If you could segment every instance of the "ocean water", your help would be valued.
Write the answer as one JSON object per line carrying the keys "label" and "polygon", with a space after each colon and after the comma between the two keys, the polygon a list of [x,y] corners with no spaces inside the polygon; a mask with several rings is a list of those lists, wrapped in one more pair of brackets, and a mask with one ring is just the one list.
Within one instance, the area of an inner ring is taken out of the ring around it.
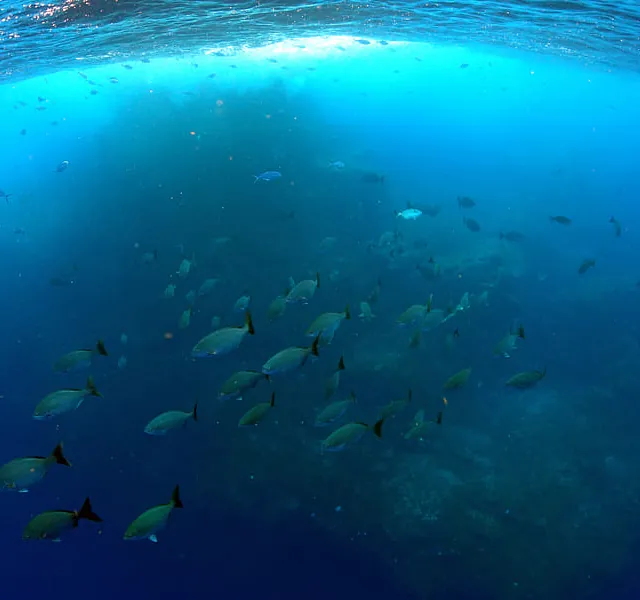
{"label": "ocean water", "polygon": [[[72,468],[56,466],[27,493],[0,492],[3,594],[66,598],[353,598],[492,600],[639,598],[640,505],[638,419],[640,344],[639,316],[640,12],[634,2],[308,3],[59,2],[24,4],[6,0],[0,4],[0,234],[3,325],[0,394],[0,466],[17,457],[46,456],[61,440]],[[306,329],[320,313],[346,310],[351,316],[302,368],[260,383],[240,400],[218,400],[221,385],[235,370],[256,369],[283,347],[311,345]],[[46,510],[78,510],[87,496],[103,523],[82,522],[57,541],[21,539],[29,520]],[[193,359],[192,347],[216,326],[242,326],[244,315],[233,304],[246,294],[256,333],[227,355]],[[175,509],[156,542],[123,540],[128,525],[147,508],[168,502],[177,483],[185,508]],[[90,374],[104,398],[89,397],[74,411],[46,420],[32,419],[35,406],[51,391],[83,387]],[[368,432],[342,452],[323,451],[321,441],[340,426],[353,421],[373,425],[388,402],[407,398],[383,423],[381,439]],[[297,282],[319,276],[320,286],[307,304],[288,304],[282,316],[271,320],[268,306]],[[164,436],[145,435],[145,424],[165,410],[191,410],[198,401],[198,417]],[[93,347],[101,338],[109,352],[88,367],[63,374],[53,363],[70,351]],[[323,428],[313,426],[319,410],[353,392],[357,400],[339,422]],[[238,428],[238,420],[253,404],[268,402],[275,391],[275,406],[255,428]],[[543,379],[523,390],[505,384],[516,372],[545,371]],[[342,355],[345,366],[336,395],[327,400],[326,385]],[[398,325],[400,314],[421,303],[423,324]],[[468,367],[471,375],[459,389],[444,388],[447,378]],[[498,344],[522,325],[525,334],[512,350]],[[405,440],[422,412],[426,419],[420,434]],[[198,295],[201,284],[215,278],[211,294]],[[423,212],[416,220],[401,218],[410,207]],[[177,273],[184,259],[192,264],[186,278]],[[362,317],[361,302],[369,302],[374,317]],[[269,181],[254,178],[272,170],[282,175]],[[443,322],[428,325],[440,310]]]}

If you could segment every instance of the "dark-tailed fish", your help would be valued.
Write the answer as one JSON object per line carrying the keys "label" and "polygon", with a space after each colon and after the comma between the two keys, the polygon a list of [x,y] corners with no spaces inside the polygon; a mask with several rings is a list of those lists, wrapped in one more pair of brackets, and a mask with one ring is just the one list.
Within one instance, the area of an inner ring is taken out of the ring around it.
{"label": "dark-tailed fish", "polygon": [[517,373],[508,380],[505,385],[510,387],[514,387],[520,389],[526,389],[532,387],[545,377],[546,373],[546,367],[541,371],[537,370]]}
{"label": "dark-tailed fish", "polygon": [[71,466],[71,464],[66,458],[63,453],[62,443],[59,443],[53,450],[50,456],[46,457],[27,457],[14,459],[0,467],[0,490],[4,490],[15,491],[23,493],[28,492],[30,487],[42,480],[52,466],[56,464],[67,466]]}
{"label": "dark-tailed fish", "polygon": [[582,275],[592,268],[596,265],[596,260],[594,259],[585,259],[580,266],[578,270],[578,273]]}
{"label": "dark-tailed fish", "polygon": [[479,223],[475,220],[471,218],[464,217],[463,219],[463,223],[467,228],[469,230],[473,232],[479,232],[481,228],[480,227]]}
{"label": "dark-tailed fish", "polygon": [[95,385],[92,377],[88,377],[85,389],[65,389],[56,391],[49,394],[36,406],[32,417],[37,420],[42,420],[51,418],[76,410],[82,403],[86,396],[102,397]]}
{"label": "dark-tailed fish", "polygon": [[398,317],[397,324],[401,326],[409,326],[418,325],[422,323],[427,312],[429,306],[416,304],[409,307]]}
{"label": "dark-tailed fish", "polygon": [[324,313],[317,317],[308,328],[305,335],[308,337],[316,337],[325,333],[336,332],[343,320],[350,320],[351,318],[349,307],[347,304],[344,311],[340,313],[330,312]]}
{"label": "dark-tailed fish", "polygon": [[102,340],[99,339],[94,349],[85,349],[73,351],[66,354],[59,358],[54,364],[53,369],[58,372],[67,372],[79,370],[84,368],[88,368],[91,364],[93,357],[97,355],[104,356],[108,356],[108,353]]}
{"label": "dark-tailed fish", "polygon": [[275,354],[263,365],[262,370],[263,374],[271,375],[289,372],[305,365],[308,359],[311,355],[318,356],[318,350],[319,338],[318,336],[310,347],[300,347],[296,346],[287,348]]}
{"label": "dark-tailed fish", "polygon": [[370,431],[380,439],[382,435],[382,430],[383,420],[379,420],[372,426],[361,422],[349,423],[342,426],[330,434],[326,439],[321,442],[321,451],[341,451],[361,440],[364,435]]}
{"label": "dark-tailed fish", "polygon": [[445,311],[441,309],[433,309],[425,312],[420,325],[421,330],[425,332],[430,331],[450,318],[454,314],[445,314]]}
{"label": "dark-tailed fish", "polygon": [[275,405],[275,392],[272,392],[270,401],[257,404],[248,410],[240,419],[238,423],[238,427],[256,426],[261,422]]}
{"label": "dark-tailed fish", "polygon": [[389,403],[382,408],[379,414],[379,420],[385,420],[390,417],[394,416],[399,412],[407,408],[412,400],[412,390],[408,389],[408,394],[405,398],[394,400]]}
{"label": "dark-tailed fish", "polygon": [[320,278],[319,273],[316,273],[316,279],[314,280],[309,279],[298,282],[290,291],[287,295],[286,300],[287,303],[301,303],[306,304],[312,299],[316,291],[316,289],[320,287]]}
{"label": "dark-tailed fish", "polygon": [[251,296],[248,294],[244,294],[236,300],[233,308],[234,312],[246,312],[250,305],[251,301]]}
{"label": "dark-tailed fish", "polygon": [[185,296],[185,299],[188,305],[188,306],[193,307],[197,298],[197,294],[195,290],[191,289]]}
{"label": "dark-tailed fish", "polygon": [[208,278],[201,284],[198,290],[198,296],[206,296],[212,293],[218,282],[218,279],[214,278]]}
{"label": "dark-tailed fish", "polygon": [[409,440],[413,439],[420,438],[425,434],[428,427],[429,422],[425,420],[425,413],[424,409],[420,409],[416,414],[412,422],[410,429],[403,436],[405,440]]}
{"label": "dark-tailed fish", "polygon": [[76,511],[61,510],[49,511],[40,514],[33,518],[24,529],[22,536],[22,540],[48,540],[57,542],[60,541],[62,534],[77,527],[80,520],[84,519],[95,522],[102,522],[102,520],[93,510],[91,504],[90,499],[86,498],[80,510]]}
{"label": "dark-tailed fish", "polygon": [[193,260],[191,260],[184,258],[181,262],[176,273],[180,279],[186,279],[191,271],[193,264]]}
{"label": "dark-tailed fish", "polygon": [[190,306],[182,313],[178,321],[178,326],[181,331],[189,327],[193,310]]}
{"label": "dark-tailed fish", "polygon": [[168,432],[174,429],[180,428],[185,426],[188,420],[193,419],[196,423],[198,419],[197,409],[198,405],[196,401],[192,411],[188,412],[175,410],[165,412],[157,416],[153,419],[145,426],[144,431],[146,434],[159,436],[164,435]]}
{"label": "dark-tailed fish", "polygon": [[376,173],[372,172],[365,172],[361,177],[361,181],[365,183],[383,184],[385,177]]}
{"label": "dark-tailed fish", "polygon": [[238,348],[246,335],[254,335],[255,331],[252,323],[251,314],[248,310],[245,314],[245,325],[240,327],[227,327],[219,329],[209,334],[200,340],[193,348],[191,354],[195,358],[205,358],[213,356],[218,356],[226,354]]}
{"label": "dark-tailed fish", "polygon": [[405,220],[417,220],[423,214],[422,211],[416,208],[408,208],[401,211],[395,211],[396,217]]}
{"label": "dark-tailed fish", "polygon": [[287,304],[286,295],[282,295],[273,300],[269,306],[267,312],[267,316],[270,321],[274,321],[280,318],[284,314]]}
{"label": "dark-tailed fish", "polygon": [[557,216],[551,216],[549,217],[550,221],[555,222],[562,225],[567,226],[571,225],[572,221],[571,219],[565,216],[559,215]]}
{"label": "dark-tailed fish", "polygon": [[124,541],[147,539],[154,543],[158,542],[157,535],[158,532],[164,529],[173,510],[177,508],[183,508],[183,504],[180,498],[178,485],[175,485],[170,502],[153,507],[144,512],[131,523],[126,530],[124,536]]}
{"label": "dark-tailed fish", "polygon": [[620,222],[613,216],[611,216],[609,220],[609,224],[610,222],[614,227],[615,235],[616,237],[620,237],[622,233],[622,226]]}
{"label": "dark-tailed fish", "polygon": [[337,421],[346,413],[350,406],[356,402],[356,394],[352,391],[349,397],[345,400],[334,402],[325,407],[316,417],[315,426],[319,427],[328,425]]}
{"label": "dark-tailed fish", "polygon": [[517,231],[507,231],[506,233],[500,232],[499,236],[500,240],[505,240],[509,242],[516,243],[524,241],[527,237],[525,235]]}
{"label": "dark-tailed fish", "polygon": [[254,184],[260,181],[269,182],[274,181],[278,179],[282,176],[280,172],[274,171],[267,171],[258,175],[254,175]]}
{"label": "dark-tailed fish", "polygon": [[269,380],[269,376],[260,371],[250,370],[239,371],[230,376],[223,384],[218,394],[218,400],[224,400],[237,399],[242,401],[242,395],[247,391],[256,387],[260,381]]}
{"label": "dark-tailed fish", "polygon": [[510,358],[512,352],[517,349],[517,339],[525,339],[524,327],[521,325],[515,333],[510,331],[505,337],[500,340],[493,350],[493,354],[506,358]]}
{"label": "dark-tailed fish", "polygon": [[168,284],[164,291],[163,290],[162,297],[165,298],[173,298],[175,295],[176,285],[172,284]]}
{"label": "dark-tailed fish", "polygon": [[476,203],[472,198],[464,196],[458,196],[457,199],[458,207],[461,208],[467,208],[465,209],[476,207]]}
{"label": "dark-tailed fish", "polygon": [[343,357],[341,356],[338,364],[336,369],[326,382],[325,389],[325,400],[331,398],[338,388],[340,383],[341,371],[345,370],[345,366]]}
{"label": "dark-tailed fish", "polygon": [[366,322],[370,322],[370,321],[377,316],[372,312],[372,309],[369,303],[363,300],[360,304],[360,313],[358,316],[360,319]]}
{"label": "dark-tailed fish", "polygon": [[457,389],[462,387],[466,385],[470,376],[471,372],[471,368],[467,368],[458,372],[449,378],[444,384],[444,389]]}
{"label": "dark-tailed fish", "polygon": [[427,281],[431,281],[440,277],[441,273],[441,265],[435,261],[431,256],[429,260],[426,264],[424,263],[419,263],[416,267],[422,277]]}

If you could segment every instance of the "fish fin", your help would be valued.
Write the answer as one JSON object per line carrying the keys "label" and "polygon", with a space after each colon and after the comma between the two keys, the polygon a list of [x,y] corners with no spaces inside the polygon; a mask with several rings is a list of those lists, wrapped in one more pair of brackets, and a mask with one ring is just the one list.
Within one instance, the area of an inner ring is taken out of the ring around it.
{"label": "fish fin", "polygon": [[311,353],[316,356],[319,356],[318,347],[319,342],[321,337],[320,333],[315,339],[311,347]]}
{"label": "fish fin", "polygon": [[198,409],[198,403],[196,400],[196,403],[194,404],[193,413],[192,411],[193,419],[196,423],[198,420],[197,407]]}
{"label": "fish fin", "polygon": [[379,438],[383,437],[382,436],[382,427],[384,423],[384,419],[380,419],[374,424],[373,429],[373,433]]}
{"label": "fish fin", "polygon": [[408,401],[411,402],[412,398],[412,389],[409,389],[408,394]]}
{"label": "fish fin", "polygon": [[183,504],[180,498],[179,491],[179,485],[176,485],[173,491],[171,501],[173,508],[183,508]]}
{"label": "fish fin", "polygon": [[345,370],[345,366],[343,356],[341,356],[339,361],[337,369],[338,371],[343,370]]}
{"label": "fish fin", "polygon": [[93,511],[91,503],[89,497],[87,497],[84,502],[81,508],[77,513],[76,518],[76,527],[77,525],[77,521],[81,519],[86,519],[95,522],[102,522],[103,520],[95,513]]}
{"label": "fish fin", "polygon": [[320,277],[319,272],[316,272],[316,287],[319,288],[320,286]]}
{"label": "fish fin", "polygon": [[151,542],[156,543],[158,542],[158,539],[156,535],[154,534],[152,534],[148,536],[148,538]]}
{"label": "fish fin", "polygon": [[349,398],[352,402],[356,402],[357,400],[357,398],[355,392],[352,390]]}
{"label": "fish fin", "polygon": [[270,405],[272,407],[274,407],[275,403],[275,391],[273,391],[271,396]]}
{"label": "fish fin", "polygon": [[104,344],[103,340],[98,340],[97,344],[96,345],[96,349],[99,354],[103,356],[108,356],[108,353]]}
{"label": "fish fin", "polygon": [[351,318],[351,316],[349,304],[347,304],[345,308],[345,319],[350,320]]}
{"label": "fish fin", "polygon": [[55,458],[57,464],[59,464],[70,467],[71,463],[67,460],[63,453],[63,445],[61,441],[53,450],[51,456]]}
{"label": "fish fin", "polygon": [[101,394],[96,387],[92,376],[89,376],[87,380],[86,387],[86,389],[91,395],[102,398]]}
{"label": "fish fin", "polygon": [[254,335],[255,331],[252,320],[251,312],[248,309],[245,313],[245,322],[247,329],[248,327],[248,332],[250,335]]}
{"label": "fish fin", "polygon": [[442,422],[443,412],[441,411],[439,411],[436,418],[436,424],[440,425]]}

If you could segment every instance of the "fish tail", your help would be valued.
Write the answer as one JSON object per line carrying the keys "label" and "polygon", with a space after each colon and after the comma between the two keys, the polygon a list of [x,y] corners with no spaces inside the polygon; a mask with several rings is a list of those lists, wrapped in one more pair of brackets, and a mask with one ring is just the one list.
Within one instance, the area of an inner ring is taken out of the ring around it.
{"label": "fish tail", "polygon": [[179,489],[179,485],[176,485],[172,493],[171,502],[173,508],[183,508],[183,504],[180,498]]}
{"label": "fish tail", "polygon": [[343,356],[341,356],[339,361],[337,369],[338,371],[343,370],[345,370],[345,366]]}
{"label": "fish tail", "polygon": [[316,356],[319,356],[318,347],[321,336],[321,334],[319,334],[315,339],[311,347],[311,353]]}
{"label": "fish tail", "polygon": [[86,386],[86,390],[92,395],[98,397],[103,397],[96,387],[92,376],[89,376],[87,380]]}
{"label": "fish tail", "polygon": [[443,412],[441,411],[439,411],[436,418],[436,424],[440,425],[441,423],[442,425]]}
{"label": "fish tail", "polygon": [[52,457],[55,458],[56,463],[66,466],[71,466],[71,464],[66,458],[63,453],[63,445],[61,441],[54,449],[51,454]]}
{"label": "fish tail", "polygon": [[84,502],[81,508],[77,513],[76,522],[77,527],[77,521],[81,519],[86,519],[95,522],[102,522],[103,520],[93,511],[91,503],[89,497],[87,497]]}
{"label": "fish tail", "polygon": [[316,274],[316,287],[319,288],[320,286],[320,276],[318,271]]}
{"label": "fish tail", "polygon": [[193,419],[196,423],[198,420],[198,415],[197,410],[198,406],[198,402],[196,400],[196,402],[194,405],[192,415],[193,415]]}
{"label": "fish tail", "polygon": [[348,320],[352,319],[351,318],[350,307],[348,303],[345,308],[345,318]]}
{"label": "fish tail", "polygon": [[248,332],[251,336],[255,334],[255,330],[253,325],[251,312],[248,309],[245,313],[245,322],[247,329],[248,327]]}
{"label": "fish tail", "polygon": [[104,340],[99,339],[96,345],[96,349],[99,354],[103,356],[108,356],[108,353],[104,344]]}
{"label": "fish tail", "polygon": [[408,401],[411,402],[412,398],[412,389],[409,389],[408,392]]}
{"label": "fish tail", "polygon": [[270,405],[273,408],[275,405],[275,391],[273,391],[271,396]]}
{"label": "fish tail", "polygon": [[352,390],[350,394],[350,395],[349,399],[353,402],[355,403],[357,401],[355,392]]}
{"label": "fish tail", "polygon": [[384,421],[384,419],[380,419],[374,424],[373,429],[373,433],[379,438],[383,437],[382,436],[382,428]]}

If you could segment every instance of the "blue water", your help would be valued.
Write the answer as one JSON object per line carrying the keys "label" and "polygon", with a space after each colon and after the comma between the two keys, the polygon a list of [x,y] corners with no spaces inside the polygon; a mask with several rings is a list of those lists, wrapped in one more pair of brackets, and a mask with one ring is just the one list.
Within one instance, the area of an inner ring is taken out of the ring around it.
{"label": "blue water", "polygon": [[[4,593],[61,598],[198,597],[476,599],[637,598],[638,511],[636,398],[640,389],[638,309],[640,102],[638,13],[634,4],[581,3],[363,4],[341,2],[299,6],[264,2],[238,5],[118,2],[27,5],[7,2],[0,5],[0,132],[0,190],[0,230],[3,342],[0,346],[0,464],[20,456],[45,455],[61,440],[73,468],[56,467],[27,494],[0,494]],[[286,346],[311,344],[303,332],[322,311],[342,311],[348,302],[352,313],[317,359],[222,405],[215,397],[221,385],[236,369],[256,369]],[[325,384],[342,354],[346,365],[335,401],[355,392],[358,400],[343,421],[375,422],[381,407],[413,390],[412,405],[384,423],[381,441],[370,435],[342,453],[320,453],[320,442],[336,427],[314,428],[315,414],[326,405]],[[219,315],[224,327],[243,324],[234,302],[249,293],[256,332],[231,354],[193,362],[190,351]],[[59,543],[21,541],[22,530],[34,515],[52,509],[77,510],[88,495],[103,524],[82,522]],[[167,501],[178,483],[185,509],[175,511],[157,543],[122,541],[127,524],[147,508]],[[77,411],[45,423],[31,419],[35,405],[52,390],[82,386],[90,373],[104,399],[87,398]],[[435,309],[454,309],[468,291],[470,305],[411,344],[413,330],[396,323],[403,310],[432,296]],[[281,318],[270,323],[266,308],[289,284],[318,274],[322,282],[308,306],[289,305]],[[145,423],[165,410],[190,410],[197,399],[200,420],[162,438],[143,434]],[[92,346],[101,337],[110,353],[79,373],[54,373],[51,365],[65,352]],[[255,403],[266,401],[276,391],[274,412],[255,429],[238,429],[238,418]],[[188,328],[178,328],[188,293],[213,276],[219,280],[212,295],[196,299]],[[547,376],[530,390],[510,390],[504,382],[516,372],[547,368]],[[444,419],[420,440],[404,440],[418,410]],[[527,333],[509,359],[493,355],[495,344],[521,323]],[[470,366],[470,380],[461,390],[442,390],[447,377]],[[414,222],[394,216],[410,204],[426,212]],[[183,258],[194,259],[193,271],[182,281],[176,273]],[[360,319],[360,302],[370,299],[374,319]],[[254,183],[254,175],[277,170],[282,178]],[[524,234],[519,243],[499,239],[508,230]],[[459,209],[458,196],[472,196],[477,206]],[[570,227],[550,222],[551,214],[571,217]],[[161,297],[168,283],[176,284],[175,298]],[[476,219],[479,232],[465,228],[463,217]],[[584,260],[596,261],[586,273],[577,273]],[[609,219],[622,223],[619,238]]]}

